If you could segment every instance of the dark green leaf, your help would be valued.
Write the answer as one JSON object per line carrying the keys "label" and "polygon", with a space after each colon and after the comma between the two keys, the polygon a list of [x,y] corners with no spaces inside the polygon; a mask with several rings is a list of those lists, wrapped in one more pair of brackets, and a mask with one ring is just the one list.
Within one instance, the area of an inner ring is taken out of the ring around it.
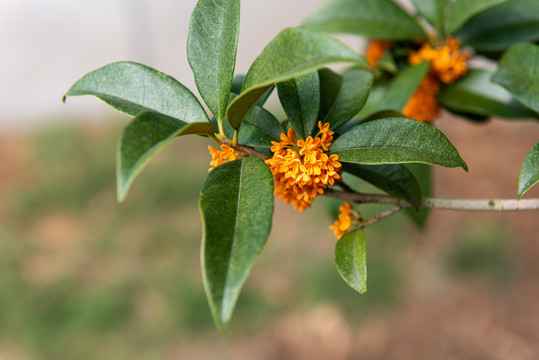
{"label": "dark green leaf", "polygon": [[343,166],[344,171],[359,177],[380,189],[393,196],[399,198],[404,199],[414,207],[419,208],[421,204],[421,191],[415,177],[403,165],[397,164],[373,165],[365,165],[345,163]]}
{"label": "dark green leaf", "polygon": [[97,97],[121,112],[134,116],[143,111],[151,111],[170,116],[188,123],[208,121],[206,113],[194,95],[186,88],[173,78],[146,66],[131,62],[116,62],[98,69],[84,76],[72,86],[64,97],[71,96],[92,95]]}
{"label": "dark green leaf", "polygon": [[320,107],[320,82],[317,70],[309,74],[277,84],[277,90],[281,104],[291,124],[299,138],[304,139],[310,136],[316,124]]}
{"label": "dark green leaf", "polygon": [[213,169],[202,186],[199,204],[203,223],[202,256],[201,254],[204,284],[214,320],[220,329],[225,329],[231,317],[239,294],[244,283],[265,244],[270,231],[273,211],[273,178],[267,165],[260,158],[250,157],[220,165]]}
{"label": "dark green leaf", "polygon": [[269,148],[272,146],[271,141],[280,141],[280,134],[284,131],[278,120],[269,112],[263,108],[257,105],[254,105],[250,112],[246,116],[239,131],[239,144],[259,148]]}
{"label": "dark green leaf", "polygon": [[[238,75],[235,75],[233,79],[232,85],[231,92],[237,95],[240,94],[243,83],[245,80],[246,75],[242,74]],[[262,106],[264,106],[265,103],[271,94],[274,88],[273,86],[258,100],[257,105]],[[229,98],[229,102],[233,99]]]}
{"label": "dark green leaf", "polygon": [[340,33],[360,35],[372,38],[394,40],[413,39],[427,37],[424,30],[415,19],[391,0],[334,0],[316,10],[308,17],[303,26],[321,31],[333,33]]}
{"label": "dark green leaf", "polygon": [[187,57],[194,74],[196,85],[202,97],[219,122],[224,118],[233,77],[235,65],[239,30],[240,0],[199,0],[192,13],[187,44]]}
{"label": "dark green leaf", "polygon": [[329,122],[332,128],[336,129],[343,125],[357,115],[364,105],[368,98],[373,81],[373,76],[371,72],[367,70],[353,67],[344,71],[342,75],[342,83],[339,92],[324,118],[323,122]]}
{"label": "dark green leaf", "polygon": [[330,148],[330,153],[339,155],[339,161],[362,164],[421,163],[450,167],[461,167],[467,171],[467,167],[455,148],[444,134],[429,124],[406,118],[384,118],[357,125],[342,135],[334,141]]}
{"label": "dark green leaf", "polygon": [[364,233],[362,229],[355,229],[342,236],[337,242],[335,250],[335,264],[341,276],[350,287],[362,294],[367,291],[367,277],[366,254],[366,246]]}
{"label": "dark green leaf", "polygon": [[502,51],[515,44],[527,41],[534,41],[539,40],[539,1],[535,0],[509,0],[484,11],[476,15],[467,21],[465,25],[456,33],[457,37],[462,40],[465,45],[471,45],[476,51],[485,52],[489,52]]}
{"label": "dark green leaf", "polygon": [[539,141],[532,148],[525,158],[519,177],[518,198],[520,200],[524,193],[530,189],[534,185],[539,181]]}
{"label": "dark green leaf", "polygon": [[[422,197],[428,197],[432,196],[432,166],[423,164],[407,164],[403,166],[405,166],[413,175],[416,179],[419,185],[421,191]],[[422,208],[418,210],[411,208],[404,208],[405,212],[413,221],[421,229],[425,228],[428,217],[430,213],[430,209],[426,208]]]}
{"label": "dark green leaf", "polygon": [[423,63],[413,66],[406,67],[405,69],[400,71],[396,77],[390,82],[387,89],[378,104],[376,108],[377,111],[382,110],[393,110],[402,111],[405,106],[429,71],[430,64],[427,62],[423,62]]}
{"label": "dark green leaf", "polygon": [[319,33],[299,28],[289,28],[280,32],[265,48],[252,65],[247,74],[241,94],[228,106],[227,115],[230,124],[237,129],[250,109],[258,100],[273,84],[285,81],[305,75],[333,63],[354,63],[360,66],[368,67],[366,60],[335,39]]}
{"label": "dark green leaf", "polygon": [[521,103],[539,113],[539,45],[527,44],[520,44],[512,47],[503,55],[500,61],[498,70],[492,78],[492,81],[502,86],[506,89]]}
{"label": "dark green leaf", "polygon": [[448,4],[448,0],[412,0],[415,7],[433,26],[438,32],[441,32],[443,23],[444,15]]}
{"label": "dark green leaf", "polygon": [[129,188],[136,177],[152,157],[177,136],[191,134],[204,134],[209,135],[213,134],[215,130],[213,125],[209,122],[193,123],[187,123],[165,115],[151,112],[143,112],[138,115],[124,128],[119,141],[117,152],[117,195],[120,202],[124,200]]}
{"label": "dark green leaf", "polygon": [[455,0],[451,5],[448,19],[447,30],[447,34],[452,34],[457,30],[469,19],[474,15],[503,2],[508,0]]}
{"label": "dark green leaf", "polygon": [[319,70],[320,88],[320,117],[323,118],[327,117],[328,113],[335,102],[342,86],[343,80],[341,75],[327,68],[322,68],[324,69]]}
{"label": "dark green leaf", "polygon": [[525,117],[536,117],[537,115],[519,103],[502,87],[490,81],[493,72],[481,69],[471,69],[466,76],[458,80],[454,84],[443,87],[439,95],[439,100],[442,105],[450,110],[462,113],[470,113],[485,116],[497,116],[510,118]]}

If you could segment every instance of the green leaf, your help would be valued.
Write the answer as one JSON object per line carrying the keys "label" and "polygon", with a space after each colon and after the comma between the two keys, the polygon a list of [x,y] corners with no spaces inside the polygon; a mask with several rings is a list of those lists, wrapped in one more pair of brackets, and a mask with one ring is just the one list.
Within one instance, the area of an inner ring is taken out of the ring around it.
{"label": "green leaf", "polygon": [[363,69],[352,67],[344,71],[342,75],[342,83],[338,93],[323,119],[324,122],[330,122],[332,129],[337,129],[346,123],[359,113],[365,104],[369,96],[373,81],[373,76],[370,71]]}
{"label": "green leaf", "polygon": [[291,124],[299,138],[304,139],[311,135],[316,124],[320,107],[320,82],[317,70],[309,74],[290,80],[277,84],[277,90],[281,104]]}
{"label": "green leaf", "polygon": [[69,90],[64,97],[71,96],[92,95],[97,97],[116,109],[127,114],[134,116],[143,111],[152,111],[166,115],[188,123],[208,121],[208,117],[196,97],[180,83],[171,77],[141,64],[130,62],[117,62],[105,66],[89,73],[76,82]]}
{"label": "green leaf", "polygon": [[431,125],[412,119],[395,117],[375,120],[355,126],[335,140],[330,147],[330,153],[339,155],[339,161],[362,164],[421,163],[450,167],[461,167],[467,171],[467,166],[451,143],[444,134]]}
{"label": "green leaf", "polygon": [[474,15],[483,11],[489,8],[508,0],[455,0],[451,5],[448,19],[447,32],[449,34],[453,34],[457,30],[469,19]]}
{"label": "green leaf", "polygon": [[471,69],[466,76],[456,81],[454,84],[443,87],[438,97],[441,104],[450,110],[462,113],[469,113],[487,116],[496,116],[509,118],[526,117],[536,117],[537,115],[514,100],[510,93],[500,86],[490,81],[493,74],[491,71],[480,69]]}
{"label": "green leaf", "polygon": [[530,44],[520,44],[512,47],[503,55],[500,61],[498,70],[492,78],[492,81],[506,88],[520,103],[539,113],[539,46]]}
{"label": "green leaf", "polygon": [[448,4],[448,0],[412,0],[414,6],[433,26],[439,32],[443,31],[442,30],[444,15]]}
{"label": "green leaf", "polygon": [[422,80],[427,76],[430,66],[429,62],[423,62],[420,64],[407,67],[399,72],[397,76],[390,82],[387,89],[378,104],[375,110],[393,110],[402,111],[405,106],[417,89]]}
{"label": "green leaf", "polygon": [[[245,80],[246,75],[244,74],[240,74],[234,76],[232,83],[231,93],[233,93],[237,95],[241,93],[241,89]],[[262,107],[265,103],[271,94],[274,88],[273,86],[258,100],[257,105],[258,105]],[[229,103],[232,99],[232,97],[229,97]]]}
{"label": "green leaf", "polygon": [[280,141],[280,134],[285,131],[277,119],[269,112],[263,108],[257,105],[254,105],[250,112],[246,116],[239,131],[239,143],[242,145],[259,148],[269,148],[272,146],[271,141]]}
{"label": "green leaf", "polygon": [[201,255],[204,285],[213,317],[218,328],[225,329],[231,317],[238,297],[245,281],[266,242],[270,231],[273,211],[273,179],[269,169],[262,159],[250,157],[223,164],[213,169],[202,186],[199,204],[203,223],[202,255]]}
{"label": "green leaf", "polygon": [[534,185],[539,181],[539,141],[532,148],[525,158],[523,164],[519,177],[519,182],[518,191],[517,195],[519,200],[520,200],[524,193],[530,189]]}
{"label": "green leaf", "polygon": [[209,122],[193,123],[187,123],[165,115],[151,112],[142,112],[133,119],[124,129],[120,137],[117,152],[117,195],[120,202],[124,200],[131,185],[135,178],[154,155],[162,149],[177,136],[191,134],[204,134],[209,135],[213,134],[215,130],[213,125]]}
{"label": "green leaf", "polygon": [[[417,181],[419,185],[421,191],[422,197],[428,197],[432,196],[432,166],[423,164],[406,164],[405,166],[413,175]],[[404,211],[413,221],[419,228],[424,229],[430,213],[430,209],[426,208],[422,208],[418,210],[411,208],[405,208]]]}
{"label": "green leaf", "polygon": [[354,63],[360,66],[368,67],[366,60],[338,41],[323,34],[299,28],[289,28],[280,32],[265,48],[250,67],[243,85],[242,92],[229,106],[227,112],[228,121],[235,129],[239,128],[245,116],[251,108],[258,100],[273,84],[285,81],[305,75],[332,63]]}
{"label": "green leaf", "polygon": [[335,250],[335,264],[341,276],[350,287],[362,294],[367,291],[367,277],[366,254],[366,246],[364,233],[362,229],[355,229],[342,236],[337,242]]}
{"label": "green leaf", "polygon": [[233,77],[235,65],[239,30],[240,6],[240,0],[199,0],[192,13],[187,44],[187,57],[194,74],[196,85],[202,97],[219,122],[224,118]]}
{"label": "green leaf", "polygon": [[530,42],[539,40],[539,2],[536,0],[509,0],[484,11],[476,15],[467,21],[465,25],[454,35],[462,40],[464,45],[471,45],[476,51],[483,52],[497,52],[502,51],[515,44],[528,41]]}
{"label": "green leaf", "polygon": [[414,18],[391,0],[334,0],[321,7],[311,14],[304,23],[303,26],[321,31],[333,33],[350,34],[360,35],[372,38],[392,40],[399,40],[421,38],[427,37],[425,31]]}
{"label": "green leaf", "polygon": [[343,81],[343,77],[339,74],[327,68],[319,69],[320,89],[320,113],[319,111],[320,118],[326,118],[331,108],[334,104],[341,89]]}
{"label": "green leaf", "polygon": [[343,163],[343,171],[344,171],[363,179],[378,188],[395,197],[405,200],[417,209],[421,206],[421,191],[415,178],[405,166],[398,164],[372,165],[366,165]]}

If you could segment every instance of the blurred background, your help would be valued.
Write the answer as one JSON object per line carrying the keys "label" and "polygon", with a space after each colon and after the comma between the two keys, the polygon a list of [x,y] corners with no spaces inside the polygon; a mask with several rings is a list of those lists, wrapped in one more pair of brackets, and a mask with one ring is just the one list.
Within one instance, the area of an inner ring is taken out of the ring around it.
{"label": "blurred background", "polygon": [[[433,211],[424,231],[417,228],[401,213],[367,230],[369,293],[359,296],[341,280],[332,262],[335,244],[325,199],[316,200],[314,207],[301,214],[277,201],[271,237],[243,292],[229,330],[223,334],[215,331],[202,286],[199,261],[201,225],[196,198],[209,166],[208,141],[185,136],[158,155],[136,181],[125,203],[118,205],[115,194],[115,142],[127,119],[94,98],[70,98],[64,106],[60,100],[71,84],[86,73],[115,60],[139,61],[169,74],[194,90],[194,81],[185,57],[187,25],[196,0],[129,0],[67,1],[0,0],[0,94],[2,114],[0,118],[0,360],[61,359],[478,359],[535,359],[539,358],[539,214],[535,212],[497,214]],[[479,125],[444,113],[435,124],[455,145],[471,169],[468,174],[459,169],[435,169],[435,196],[452,198],[515,197],[520,164],[539,136],[538,122],[493,120]],[[243,1],[237,71],[243,74],[262,49],[283,27],[296,25],[325,0],[275,1]],[[360,40],[343,38],[350,46],[361,50]],[[538,186],[525,195],[539,198]],[[269,109],[278,115],[283,113],[273,102]]]}

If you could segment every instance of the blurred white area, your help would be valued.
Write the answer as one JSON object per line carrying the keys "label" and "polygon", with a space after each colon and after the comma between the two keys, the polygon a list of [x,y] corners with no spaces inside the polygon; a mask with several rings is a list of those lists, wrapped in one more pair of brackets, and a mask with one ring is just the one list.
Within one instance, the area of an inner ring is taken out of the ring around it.
{"label": "blurred white area", "polygon": [[[138,61],[173,76],[197,94],[192,74],[187,61],[185,47],[190,14],[197,0],[95,0],[91,1],[73,0],[0,0],[0,45],[1,49],[0,66],[0,133],[16,130],[25,130],[59,121],[76,121],[81,118],[106,118],[115,113],[98,100],[90,97],[69,98],[64,106],[61,101],[62,96],[75,81],[88,72],[111,62],[122,60]],[[304,18],[327,0],[243,0],[242,4],[239,47],[236,73],[245,73],[252,62],[267,43],[285,27],[299,25]]]}

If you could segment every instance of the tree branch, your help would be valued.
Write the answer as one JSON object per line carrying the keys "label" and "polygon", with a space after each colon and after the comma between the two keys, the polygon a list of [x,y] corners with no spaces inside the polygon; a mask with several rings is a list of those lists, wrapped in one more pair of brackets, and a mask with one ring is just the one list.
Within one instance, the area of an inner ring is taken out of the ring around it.
{"label": "tree branch", "polygon": [[[510,199],[449,199],[431,198],[427,197],[422,199],[422,208],[453,210],[476,211],[511,211],[534,210],[539,210],[539,199],[526,199],[522,200]],[[360,193],[348,190],[346,191],[340,191],[332,189],[326,189],[324,195],[342,200],[351,201],[360,204],[374,203],[383,204],[393,204],[402,207],[411,207],[411,205],[405,201],[388,195],[380,194],[368,194]]]}

